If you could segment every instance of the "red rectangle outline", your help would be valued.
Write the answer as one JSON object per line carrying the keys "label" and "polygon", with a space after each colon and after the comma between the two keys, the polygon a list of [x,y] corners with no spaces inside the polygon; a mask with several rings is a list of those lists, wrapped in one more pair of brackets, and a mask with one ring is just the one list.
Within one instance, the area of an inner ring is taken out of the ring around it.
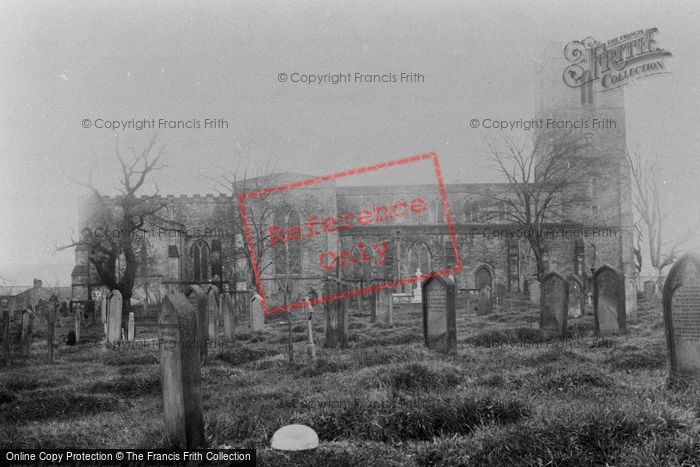
{"label": "red rectangle outline", "polygon": [[[314,305],[324,303],[341,298],[345,298],[411,283],[416,283],[430,274],[443,275],[459,273],[462,269],[462,262],[459,253],[455,231],[447,201],[447,197],[437,153],[431,152],[412,156],[364,167],[313,178],[303,181],[283,184],[256,191],[241,194],[237,197],[246,236],[247,244],[255,277],[257,291],[261,298],[261,303],[264,316],[304,307],[308,304]],[[448,231],[454,252],[455,264],[452,268],[431,272],[418,277],[411,277],[384,283],[313,299],[309,301],[303,301],[273,308],[268,310],[254,246],[254,240],[248,222],[248,217],[245,200],[291,189],[308,186],[352,175],[368,173],[381,169],[399,166],[431,158],[435,171],[444,214],[447,222]]]}

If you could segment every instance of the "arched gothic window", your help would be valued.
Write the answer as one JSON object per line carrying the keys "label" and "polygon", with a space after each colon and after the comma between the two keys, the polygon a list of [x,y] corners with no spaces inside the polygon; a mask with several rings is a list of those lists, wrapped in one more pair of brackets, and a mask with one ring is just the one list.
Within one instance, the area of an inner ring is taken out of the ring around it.
{"label": "arched gothic window", "polygon": [[[303,239],[297,241],[279,242],[272,247],[272,253],[275,275],[280,276],[300,275],[302,270],[302,243]],[[285,233],[289,228],[295,226],[300,227],[300,217],[297,211],[289,204],[284,204],[275,211],[274,220],[274,224],[282,228]]]}
{"label": "arched gothic window", "polygon": [[209,280],[209,247],[205,241],[201,240],[197,240],[192,247],[191,251],[193,268],[193,280],[197,282],[204,282]]}
{"label": "arched gothic window", "polygon": [[419,268],[422,274],[426,274],[432,271],[432,260],[430,251],[427,245],[423,241],[418,241],[411,246],[408,252],[408,263],[409,267],[408,274],[414,276]]}
{"label": "arched gothic window", "polygon": [[479,215],[479,208],[478,203],[474,200],[470,199],[465,202],[465,216],[467,222],[477,222]]}

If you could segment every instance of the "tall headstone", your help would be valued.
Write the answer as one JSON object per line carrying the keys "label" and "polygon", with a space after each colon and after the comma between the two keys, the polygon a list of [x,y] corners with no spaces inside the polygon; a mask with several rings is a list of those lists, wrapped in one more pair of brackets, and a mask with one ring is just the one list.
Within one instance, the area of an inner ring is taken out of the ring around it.
{"label": "tall headstone", "polygon": [[0,312],[2,315],[2,332],[3,352],[5,355],[5,364],[9,366],[11,362],[10,329],[10,315],[9,300],[5,298],[0,299]]}
{"label": "tall headstone", "polygon": [[23,311],[22,316],[22,330],[20,346],[22,356],[29,356],[31,352],[31,347],[33,334],[33,330],[34,312],[28,309]]}
{"label": "tall headstone", "polygon": [[54,358],[55,323],[56,319],[57,304],[51,303],[45,304],[41,299],[38,306],[39,308],[40,314],[47,316],[47,340],[48,362],[53,364]]}
{"label": "tall headstone", "polygon": [[128,318],[128,322],[127,341],[132,342],[134,341],[135,337],[135,323],[134,312],[130,312]]}
{"label": "tall headstone", "polygon": [[577,276],[570,276],[568,280],[569,287],[568,306],[568,318],[578,318],[583,316],[585,307],[585,297],[582,282]]}
{"label": "tall headstone", "polygon": [[637,311],[637,282],[634,278],[626,277],[624,278],[625,296],[625,309],[627,316],[635,316]]}
{"label": "tall headstone", "polygon": [[100,307],[101,317],[101,321],[103,325],[105,338],[106,339],[108,334],[107,317],[107,299],[104,295],[101,300]]}
{"label": "tall headstone", "polygon": [[551,272],[543,278],[542,302],[540,308],[540,328],[547,331],[550,331],[562,336],[566,335],[567,328],[568,308],[568,299],[569,285],[567,280],[562,276],[555,272]]}
{"label": "tall headstone", "polygon": [[314,309],[309,300],[307,300],[304,309],[306,315],[307,321],[307,334],[308,338],[307,347],[307,355],[310,360],[316,360],[316,347],[313,338],[313,313]]}
{"label": "tall headstone", "polygon": [[372,306],[372,314],[374,317],[374,322],[378,322],[389,327],[393,325],[393,309],[392,290],[389,288],[383,288],[376,291],[372,294],[371,302]]}
{"label": "tall headstone", "polygon": [[593,288],[594,316],[595,330],[598,335],[602,335],[626,332],[625,292],[625,287],[623,278],[620,272],[608,265],[603,265],[594,272],[593,279]]}
{"label": "tall headstone", "polygon": [[480,292],[474,297],[476,302],[474,308],[475,313],[480,316],[490,314],[492,311],[492,292],[491,287],[487,286],[482,288]]}
{"label": "tall headstone", "polygon": [[218,297],[219,293],[217,287],[212,285],[209,289],[207,295],[208,330],[208,338],[213,344],[217,338],[217,322],[219,305],[218,302]]}
{"label": "tall headstone", "polygon": [[416,276],[417,280],[415,289],[414,289],[412,298],[411,303],[422,303],[422,283],[421,285],[422,277],[422,272],[419,267],[416,272]]}
{"label": "tall headstone", "polygon": [[649,303],[649,302],[653,301],[655,293],[655,290],[656,286],[655,281],[649,280],[644,282],[644,292],[643,294],[645,302]]}
{"label": "tall headstone", "polygon": [[540,281],[534,280],[529,283],[529,289],[528,287],[529,293],[530,303],[533,305],[538,306],[540,305],[541,295],[541,286]]}
{"label": "tall headstone", "polygon": [[448,277],[442,277],[436,274],[431,274],[422,282],[422,297],[424,340],[427,347],[444,353],[452,354],[456,353],[456,318],[455,285],[453,280]]}
{"label": "tall headstone", "polygon": [[199,334],[198,339],[200,350],[201,363],[204,364],[206,360],[208,351],[207,344],[208,326],[207,303],[207,296],[202,288],[196,285],[191,285],[185,294],[193,308],[196,310],[198,323],[198,330]]}
{"label": "tall headstone", "polygon": [[700,256],[695,254],[687,253],[677,260],[668,273],[663,290],[663,310],[670,365],[669,384],[674,385],[700,385]]}
{"label": "tall headstone", "polygon": [[[348,337],[347,300],[344,298],[337,299],[325,302],[325,348],[347,347]],[[333,279],[326,280],[326,296],[330,296],[347,291],[347,288],[341,283]]]}
{"label": "tall headstone", "polygon": [[221,301],[222,305],[224,337],[228,342],[233,342],[235,339],[234,329],[235,317],[235,306],[232,298],[230,294],[226,292],[222,293],[222,299]]}
{"label": "tall headstone", "polygon": [[249,310],[250,310],[250,325],[251,331],[264,331],[264,318],[262,306],[262,297],[255,292],[251,298]]}
{"label": "tall headstone", "polygon": [[74,308],[74,321],[75,343],[79,345],[80,339],[81,323],[82,315],[82,311],[79,305]]}
{"label": "tall headstone", "polygon": [[107,297],[107,341],[111,343],[119,342],[121,340],[122,330],[122,294],[116,289],[110,292]]}
{"label": "tall headstone", "polygon": [[202,410],[201,375],[199,347],[198,313],[185,296],[178,293],[167,295],[162,301],[162,310],[158,319],[160,360],[165,432],[170,441],[182,448],[190,449],[206,446]]}
{"label": "tall headstone", "polygon": [[506,288],[505,284],[499,283],[498,282],[495,286],[493,295],[493,299],[496,303],[500,304],[505,300],[506,292]]}

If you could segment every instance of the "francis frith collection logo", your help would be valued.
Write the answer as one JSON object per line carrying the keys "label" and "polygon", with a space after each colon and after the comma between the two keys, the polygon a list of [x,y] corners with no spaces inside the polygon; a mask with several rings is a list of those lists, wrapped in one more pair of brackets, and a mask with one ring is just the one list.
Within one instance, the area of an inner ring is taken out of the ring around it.
{"label": "francis frith collection logo", "polygon": [[583,40],[576,40],[567,44],[564,49],[564,56],[570,64],[564,71],[563,78],[566,85],[573,88],[577,87],[598,85],[603,92],[624,86],[637,79],[657,74],[668,72],[664,62],[665,58],[672,56],[672,53],[657,46],[655,35],[658,31],[656,27],[637,31],[617,37],[606,42],[601,42],[589,37]]}

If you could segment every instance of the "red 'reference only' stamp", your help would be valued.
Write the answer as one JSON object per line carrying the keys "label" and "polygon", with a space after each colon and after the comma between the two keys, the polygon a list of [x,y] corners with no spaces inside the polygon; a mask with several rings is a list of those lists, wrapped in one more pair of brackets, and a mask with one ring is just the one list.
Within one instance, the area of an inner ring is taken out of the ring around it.
{"label": "red 'reference only' stamp", "polygon": [[[273,186],[240,194],[238,202],[257,291],[260,296],[264,315],[268,315],[354,296],[373,293],[381,289],[398,287],[405,284],[418,283],[429,274],[446,275],[461,272],[462,266],[437,153],[426,153],[323,176]],[[392,177],[391,170],[421,162],[431,163],[444,219],[438,223],[447,228],[454,260],[454,266],[407,277],[400,277],[399,268],[392,263],[396,258],[392,251],[392,239],[387,237],[387,228],[419,224],[417,219],[429,209],[426,199],[419,193],[343,212],[321,208],[295,217],[292,223],[287,222],[290,218],[283,215],[266,218],[255,211],[272,210],[261,202],[279,193],[306,190],[330,181],[380,172],[381,176]],[[350,269],[358,265],[373,268],[374,276],[368,284],[328,295],[302,293],[293,299],[287,299],[282,303],[270,304],[266,293],[270,283],[280,282],[274,262],[281,252],[286,255],[294,248],[298,248],[297,262],[309,257],[314,258],[311,264],[290,274],[282,274],[283,280],[298,283],[302,280],[332,278],[338,280],[346,277]],[[342,247],[342,235],[352,235],[352,249]],[[262,265],[271,266],[276,271],[267,278],[262,273],[267,269]]]}

